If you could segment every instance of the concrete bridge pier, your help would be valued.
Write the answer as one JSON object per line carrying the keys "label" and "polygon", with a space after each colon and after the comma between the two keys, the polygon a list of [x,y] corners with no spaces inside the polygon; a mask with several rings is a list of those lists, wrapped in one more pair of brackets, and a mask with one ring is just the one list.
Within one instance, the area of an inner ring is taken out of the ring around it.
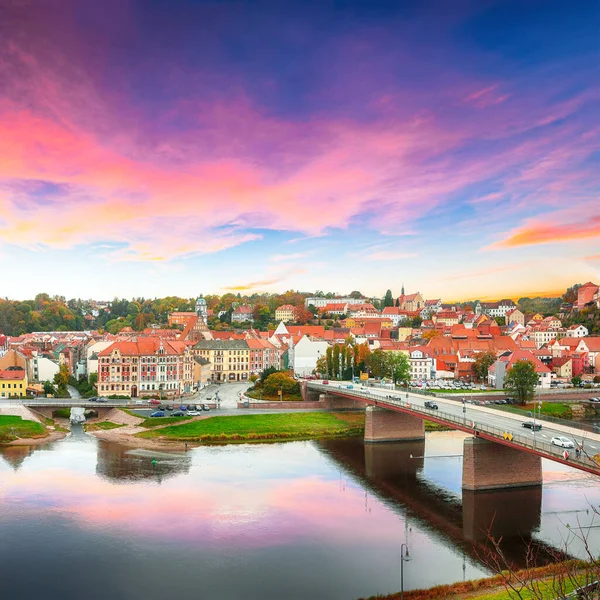
{"label": "concrete bridge pier", "polygon": [[463,467],[462,489],[475,491],[513,488],[542,485],[542,477],[541,458],[526,451],[513,448],[477,437],[472,437],[464,439]]}
{"label": "concrete bridge pier", "polygon": [[365,430],[364,439],[365,443],[393,442],[404,441],[424,440],[425,436],[423,419],[406,414],[372,406],[366,408]]}

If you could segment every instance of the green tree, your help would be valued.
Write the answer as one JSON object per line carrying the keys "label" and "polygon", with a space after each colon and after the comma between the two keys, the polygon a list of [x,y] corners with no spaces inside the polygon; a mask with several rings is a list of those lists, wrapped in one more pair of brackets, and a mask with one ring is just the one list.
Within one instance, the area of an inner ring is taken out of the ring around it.
{"label": "green tree", "polygon": [[45,395],[47,396],[56,394],[56,390],[53,384],[49,381],[46,381],[43,383],[43,387]]}
{"label": "green tree", "polygon": [[410,324],[412,328],[419,328],[421,325],[423,321],[424,320],[420,317],[418,316],[413,318],[412,317]]}
{"label": "green tree", "polygon": [[387,353],[379,349],[375,349],[370,355],[368,365],[372,375],[377,378],[389,377],[391,373],[389,357]]}
{"label": "green tree", "polygon": [[522,404],[532,400],[534,396],[535,388],[538,383],[538,376],[536,372],[534,363],[526,360],[522,360],[516,362],[508,372],[505,377],[504,386],[506,389],[511,390]]}
{"label": "green tree", "polygon": [[571,383],[576,387],[580,387],[582,382],[582,378],[579,376],[574,376],[573,378],[572,376]]}
{"label": "green tree", "polygon": [[319,374],[324,375],[328,374],[327,373],[327,360],[326,356],[321,356],[317,359],[316,364],[315,372]]}
{"label": "green tree", "polygon": [[411,370],[410,361],[407,355],[401,352],[388,352],[388,361],[390,366],[390,370],[394,383],[399,383],[404,384],[410,381],[411,377]]}
{"label": "green tree", "polygon": [[270,375],[280,372],[276,367],[271,366],[266,369],[263,370],[261,374],[260,379],[261,383],[263,384]]}
{"label": "green tree", "polygon": [[493,365],[496,360],[496,356],[494,352],[490,351],[486,351],[477,354],[475,358],[474,369],[480,381],[487,381],[488,374],[490,365]]}
{"label": "green tree", "polygon": [[340,348],[338,344],[335,344],[333,348],[332,359],[332,369],[331,373],[332,377],[337,377],[340,372]]}
{"label": "green tree", "polygon": [[385,294],[383,301],[383,306],[386,307],[393,307],[394,305],[394,299],[392,293],[390,289],[388,289]]}
{"label": "green tree", "polygon": [[326,370],[328,377],[333,375],[333,350],[331,346],[328,346],[326,350],[326,358],[327,372]]}

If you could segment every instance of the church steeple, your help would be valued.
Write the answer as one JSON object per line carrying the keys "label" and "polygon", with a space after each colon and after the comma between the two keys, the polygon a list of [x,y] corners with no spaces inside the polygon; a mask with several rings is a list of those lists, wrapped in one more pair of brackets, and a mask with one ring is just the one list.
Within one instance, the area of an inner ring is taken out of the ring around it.
{"label": "church steeple", "polygon": [[402,296],[406,295],[405,294],[404,284],[402,284],[401,293]]}

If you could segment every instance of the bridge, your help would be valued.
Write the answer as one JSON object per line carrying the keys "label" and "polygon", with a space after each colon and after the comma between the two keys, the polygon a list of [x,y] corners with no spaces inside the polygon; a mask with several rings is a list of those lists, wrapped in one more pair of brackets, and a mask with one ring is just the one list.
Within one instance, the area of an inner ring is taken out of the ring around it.
{"label": "bridge", "polygon": [[[438,409],[425,408],[425,403],[433,398],[416,394],[373,388],[353,387],[343,383],[322,383],[304,381],[301,386],[303,398],[307,401],[319,399],[329,401],[332,408],[345,408],[367,404],[364,442],[371,443],[424,440],[424,421],[429,420],[471,434],[464,442],[462,488],[468,490],[487,490],[542,485],[541,457],[596,475],[600,475],[600,434],[581,430],[574,427],[536,419],[543,427],[538,432],[523,428],[524,417],[500,410],[471,405],[464,405],[459,401],[435,398]],[[584,449],[578,458],[571,448],[565,458],[564,449],[549,443],[554,435],[568,437]]]}

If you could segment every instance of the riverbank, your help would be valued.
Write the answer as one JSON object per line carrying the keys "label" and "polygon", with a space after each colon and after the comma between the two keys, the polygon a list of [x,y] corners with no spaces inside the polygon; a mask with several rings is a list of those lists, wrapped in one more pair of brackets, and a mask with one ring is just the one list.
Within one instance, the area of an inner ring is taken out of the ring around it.
{"label": "riverbank", "polygon": [[[188,445],[271,442],[316,439],[330,437],[345,437],[364,435],[365,411],[353,412],[334,412],[322,411],[318,412],[220,416],[204,415],[192,418],[188,417],[177,419],[167,417],[150,419],[137,417],[130,411],[116,409],[108,415],[104,426],[101,420],[86,427],[86,431],[97,438],[133,447],[164,449],[183,449]],[[425,431],[445,431],[451,428],[425,420]]]}
{"label": "riverbank", "polygon": [[39,445],[53,442],[65,437],[67,432],[60,428],[55,429],[53,426],[46,426],[38,421],[26,420],[19,416],[7,415],[0,415],[0,446],[13,446],[17,445],[28,446]]}
{"label": "riverbank", "polygon": [[[518,570],[510,577],[507,571],[505,575],[497,575],[487,578],[454,583],[425,589],[406,591],[402,595],[405,600],[511,600],[517,598],[541,598],[551,600],[571,592],[577,587],[597,579],[597,573],[589,573],[589,567],[585,562],[573,560],[537,568]],[[357,600],[400,600],[402,593],[398,592],[388,595],[378,595],[367,598],[360,598]],[[521,591],[519,595],[507,585],[508,581]],[[519,585],[519,581],[526,583],[522,589]],[[536,589],[536,594],[532,593],[532,589]]]}

